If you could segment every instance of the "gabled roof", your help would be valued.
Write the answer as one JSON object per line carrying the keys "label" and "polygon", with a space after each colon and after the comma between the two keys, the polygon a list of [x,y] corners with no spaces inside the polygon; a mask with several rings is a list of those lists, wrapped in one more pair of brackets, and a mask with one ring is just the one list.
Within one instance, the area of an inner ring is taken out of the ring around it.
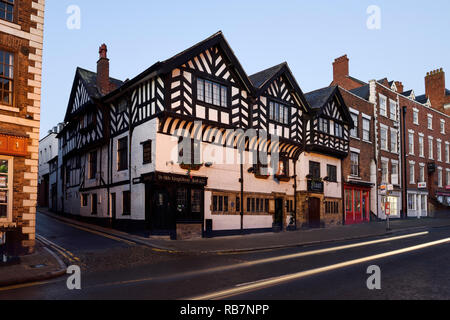
{"label": "gabled roof", "polygon": [[261,87],[275,76],[286,64],[288,63],[284,62],[283,63],[259,72],[249,76],[249,78],[252,83],[254,87],[259,89]]}
{"label": "gabled roof", "polygon": [[[67,122],[68,118],[72,111],[72,105],[74,101],[78,84],[80,80],[87,92],[91,101],[94,99],[98,99],[102,97],[102,95],[97,85],[97,73],[78,67],[77,67],[74,79],[71,93],[68,106],[66,111],[65,120],[63,121]],[[120,80],[112,78],[109,78],[110,84],[116,88],[120,88],[124,83]]]}
{"label": "gabled roof", "polygon": [[416,96],[416,99],[415,100],[420,103],[422,104],[426,104],[428,101],[428,97],[424,94],[425,95]]}
{"label": "gabled roof", "polygon": [[370,96],[370,89],[369,85],[364,85],[366,86],[362,86],[362,87],[350,90],[348,91],[366,100],[369,100]]}
{"label": "gabled roof", "polygon": [[410,97],[413,91],[414,90],[410,90],[406,91],[400,94],[406,97]]}
{"label": "gabled roof", "polygon": [[189,60],[195,57],[209,48],[219,45],[223,51],[224,55],[229,59],[237,71],[237,75],[242,84],[246,87],[249,92],[252,93],[253,87],[247,75],[233,51],[221,31],[219,31],[206,39],[164,61],[158,61],[149,68],[124,84],[124,85],[110,93],[103,98],[106,100],[114,96],[140,82],[154,77],[158,75],[167,73],[187,62]]}
{"label": "gabled roof", "polygon": [[310,106],[313,110],[318,110],[320,109],[327,104],[327,103],[331,98],[334,92],[336,87],[334,86],[330,86],[332,87],[327,87],[310,92],[305,94],[305,96]]}
{"label": "gabled roof", "polygon": [[255,96],[259,96],[262,95],[274,80],[282,75],[284,75],[296,93],[298,98],[303,106],[305,110],[303,111],[309,112],[311,108],[310,107],[303,93],[287,63],[288,62],[283,62],[283,63],[259,72],[249,77],[254,87]]}
{"label": "gabled roof", "polygon": [[316,114],[316,116],[321,114],[326,106],[335,98],[339,101],[341,108],[340,107],[344,121],[348,123],[351,128],[355,127],[354,126],[353,120],[342,96],[339,90],[339,86],[330,86],[304,94],[309,104]]}

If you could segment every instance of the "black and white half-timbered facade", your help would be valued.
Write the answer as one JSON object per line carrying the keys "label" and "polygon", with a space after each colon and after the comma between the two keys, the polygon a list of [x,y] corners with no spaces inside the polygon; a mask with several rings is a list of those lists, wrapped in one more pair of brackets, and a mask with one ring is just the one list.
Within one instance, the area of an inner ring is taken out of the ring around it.
{"label": "black and white half-timbered facade", "polygon": [[178,239],[232,233],[297,227],[300,222],[309,218],[299,203],[304,150],[312,147],[307,141],[315,116],[319,114],[342,127],[342,135],[328,144],[319,140],[317,151],[338,163],[348,150],[348,130],[350,126],[346,110],[339,93],[334,90],[322,111],[314,110],[301,90],[288,66],[284,63],[251,76],[247,75],[221,32],[220,32],[167,60],[156,63],[133,79],[122,82],[109,77],[109,61],[106,57],[106,46],[101,47],[97,74],[78,68],[75,78],[65,121],[66,125],[60,136],[61,155],[60,176],[62,186],[59,209],[67,213],[106,219],[122,223],[137,224],[155,234],[166,234]]}
{"label": "black and white half-timbered facade", "polygon": [[312,112],[305,117],[305,151],[300,158],[301,172],[299,176],[300,184],[299,200],[300,206],[306,214],[302,223],[312,227],[316,227],[331,224],[340,224],[342,220],[342,192],[343,188],[342,173],[342,160],[348,156],[350,151],[349,140],[349,133],[354,125],[349,110],[344,101],[337,86],[323,88],[306,94],[304,94],[311,108]]}

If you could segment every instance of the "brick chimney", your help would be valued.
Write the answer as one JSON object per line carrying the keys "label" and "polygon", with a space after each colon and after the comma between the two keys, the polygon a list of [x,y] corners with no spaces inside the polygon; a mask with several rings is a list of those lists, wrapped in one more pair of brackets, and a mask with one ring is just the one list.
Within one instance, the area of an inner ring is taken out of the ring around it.
{"label": "brick chimney", "polygon": [[103,96],[110,92],[109,71],[109,60],[107,57],[107,48],[106,44],[102,44],[99,49],[99,59],[97,63],[97,86]]}
{"label": "brick chimney", "polygon": [[395,83],[397,90],[398,93],[403,93],[404,91],[404,87],[402,82],[396,81]]}
{"label": "brick chimney", "polygon": [[430,99],[431,103],[434,108],[443,108],[445,101],[445,74],[442,68],[441,69],[435,70],[427,73],[425,80],[425,86],[426,96]]}
{"label": "brick chimney", "polygon": [[347,54],[336,59],[335,60],[333,64],[333,73],[334,83],[339,83],[340,81],[338,80],[342,80],[349,76],[349,60],[347,56]]}

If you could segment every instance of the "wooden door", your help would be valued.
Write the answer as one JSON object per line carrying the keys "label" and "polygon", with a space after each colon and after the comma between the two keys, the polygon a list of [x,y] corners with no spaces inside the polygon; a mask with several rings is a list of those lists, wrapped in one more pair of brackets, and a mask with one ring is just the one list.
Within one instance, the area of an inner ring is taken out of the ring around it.
{"label": "wooden door", "polygon": [[320,228],[321,224],[320,207],[320,199],[318,198],[310,198],[309,201],[309,226],[312,228]]}

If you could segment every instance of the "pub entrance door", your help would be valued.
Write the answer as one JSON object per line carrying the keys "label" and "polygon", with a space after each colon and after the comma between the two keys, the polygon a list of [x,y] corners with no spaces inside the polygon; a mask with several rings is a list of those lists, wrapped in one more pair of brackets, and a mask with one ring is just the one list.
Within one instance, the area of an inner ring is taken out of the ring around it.
{"label": "pub entrance door", "polygon": [[309,227],[312,228],[320,228],[321,226],[320,202],[320,198],[310,198],[309,201]]}

